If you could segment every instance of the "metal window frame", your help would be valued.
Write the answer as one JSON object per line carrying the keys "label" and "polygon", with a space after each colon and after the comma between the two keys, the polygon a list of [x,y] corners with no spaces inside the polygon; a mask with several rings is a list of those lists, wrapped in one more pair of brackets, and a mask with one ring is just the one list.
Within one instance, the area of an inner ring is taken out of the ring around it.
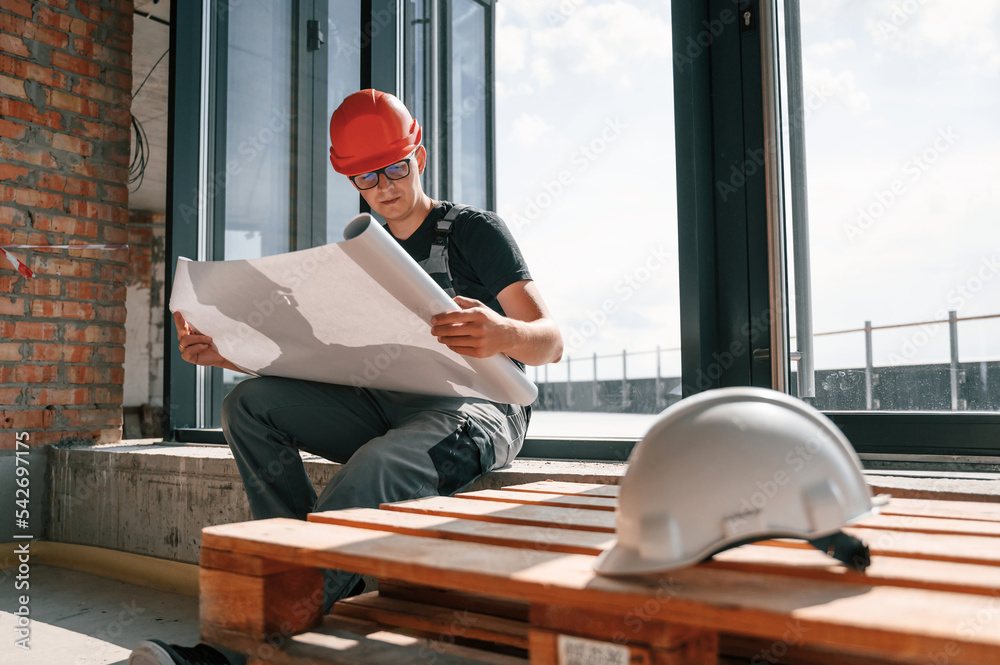
{"label": "metal window frame", "polygon": [[[772,298],[788,299],[785,287],[775,287],[773,267],[775,239],[774,192],[770,191],[772,211],[768,211],[769,192],[766,173],[780,173],[780,169],[748,168],[759,149],[769,156],[764,121],[775,116],[764,104],[762,37],[772,40],[764,52],[770,59],[778,26],[772,21],[760,21],[760,9],[776,10],[776,0],[754,0],[737,4],[729,0],[671,0],[674,59],[674,95],[682,352],[682,381],[684,397],[705,389],[731,385],[773,386],[775,334],[779,334],[770,305]],[[829,412],[862,455],[910,456],[1000,458],[1000,414],[972,413]],[[189,123],[175,122],[176,113],[170,113],[171,144],[178,147],[169,155],[168,178],[172,229],[168,236],[168,256],[196,250],[192,236],[184,236],[175,192],[192,191],[197,156],[189,149],[198,140]],[[611,461],[625,460],[635,441],[576,438],[528,438],[520,456]],[[196,12],[178,15],[176,2],[172,8],[171,71],[199,71],[201,25]],[[221,430],[194,429],[193,400],[173,403],[164,391],[178,441],[223,443]],[[195,369],[170,353],[175,347],[168,338],[167,386],[191,384]],[[725,12],[747,7],[757,13],[757,37],[742,36],[734,24],[725,24]],[[171,110],[201,104],[197,92],[171,84]],[[746,170],[737,193],[720,191],[719,183],[731,183],[735,168]],[[493,165],[495,138],[490,136],[490,188],[494,187]],[[495,36],[495,16],[490,2],[489,39]],[[446,195],[446,171],[442,163],[440,196]],[[438,30],[446,28],[447,12],[441,11]],[[491,88],[489,127],[495,131]],[[371,52],[366,65],[371,74],[376,51]],[[707,27],[721,24],[725,28],[713,35]],[[363,0],[368,6],[393,0]],[[781,352],[780,361],[787,368],[787,353]],[[492,76],[493,58],[490,54],[488,67]]]}

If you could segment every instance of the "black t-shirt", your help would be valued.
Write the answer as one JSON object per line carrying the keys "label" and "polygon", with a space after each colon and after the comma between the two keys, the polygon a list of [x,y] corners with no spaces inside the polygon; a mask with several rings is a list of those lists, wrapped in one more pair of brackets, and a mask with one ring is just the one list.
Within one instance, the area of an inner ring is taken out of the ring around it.
{"label": "black t-shirt", "polygon": [[[532,279],[519,248],[502,219],[494,213],[467,206],[456,217],[449,236],[448,258],[455,294],[479,300],[499,313],[505,314],[496,297],[508,285],[519,281]],[[443,200],[433,208],[418,229],[405,240],[396,239],[412,258],[419,262],[429,257],[437,222],[443,218],[454,204]]]}

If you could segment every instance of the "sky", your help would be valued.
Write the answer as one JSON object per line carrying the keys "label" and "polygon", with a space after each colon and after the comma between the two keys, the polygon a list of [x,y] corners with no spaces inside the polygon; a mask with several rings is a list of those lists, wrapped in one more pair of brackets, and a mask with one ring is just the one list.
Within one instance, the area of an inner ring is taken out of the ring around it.
{"label": "sky", "polygon": [[[1000,152],[1000,0],[961,2],[961,11],[945,0],[811,0],[801,3],[813,322],[816,333],[882,325],[936,320],[954,309],[959,317],[1000,314],[1000,189],[996,159]],[[680,347],[669,3],[658,0],[505,0],[497,5],[497,84],[498,210],[514,231],[544,297],[560,323],[573,360],[573,379],[590,379],[590,354],[615,355],[598,363],[598,378],[621,377],[621,350],[629,350],[629,376],[652,375],[654,354],[632,353]],[[929,325],[873,333],[875,365],[948,361],[948,326]],[[960,360],[1000,359],[1000,319],[959,324]],[[859,333],[815,338],[817,368],[864,366],[864,337]],[[677,350],[661,353],[663,375],[679,373]],[[550,381],[566,378],[563,366],[550,368]]]}

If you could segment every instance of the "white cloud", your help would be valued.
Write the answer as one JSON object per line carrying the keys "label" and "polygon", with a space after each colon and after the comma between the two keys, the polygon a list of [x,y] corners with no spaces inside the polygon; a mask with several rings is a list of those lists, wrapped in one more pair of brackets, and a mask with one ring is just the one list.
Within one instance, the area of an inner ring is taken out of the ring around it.
{"label": "white cloud", "polygon": [[547,122],[541,116],[524,112],[519,115],[513,122],[510,135],[519,146],[525,148],[534,147],[540,138],[552,130],[551,125]]}
{"label": "white cloud", "polygon": [[805,47],[805,56],[811,58],[826,58],[840,54],[846,51],[853,51],[857,48],[853,39],[845,38],[841,38],[830,41],[810,44]]}
{"label": "white cloud", "polygon": [[852,115],[859,116],[868,113],[871,107],[871,101],[867,93],[859,89],[854,71],[843,70],[836,73],[828,68],[816,68],[810,65],[808,59],[803,61],[803,82],[805,90],[815,98],[815,103],[810,107],[812,111],[820,111],[821,107],[832,100],[848,109]]}

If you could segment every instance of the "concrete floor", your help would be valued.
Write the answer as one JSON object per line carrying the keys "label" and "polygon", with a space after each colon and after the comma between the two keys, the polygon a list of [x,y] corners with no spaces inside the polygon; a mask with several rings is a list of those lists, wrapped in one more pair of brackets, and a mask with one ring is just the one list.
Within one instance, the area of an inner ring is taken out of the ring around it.
{"label": "concrete floor", "polygon": [[[75,571],[44,565],[32,565],[29,574],[30,590],[15,590],[15,568],[0,570],[0,662],[4,665],[101,665],[126,663],[133,646],[143,639],[157,638],[172,643],[191,645],[198,643],[198,599],[151,589]],[[25,593],[29,594],[30,626],[30,651],[15,647],[17,617],[13,614],[18,608],[17,597]]]}

